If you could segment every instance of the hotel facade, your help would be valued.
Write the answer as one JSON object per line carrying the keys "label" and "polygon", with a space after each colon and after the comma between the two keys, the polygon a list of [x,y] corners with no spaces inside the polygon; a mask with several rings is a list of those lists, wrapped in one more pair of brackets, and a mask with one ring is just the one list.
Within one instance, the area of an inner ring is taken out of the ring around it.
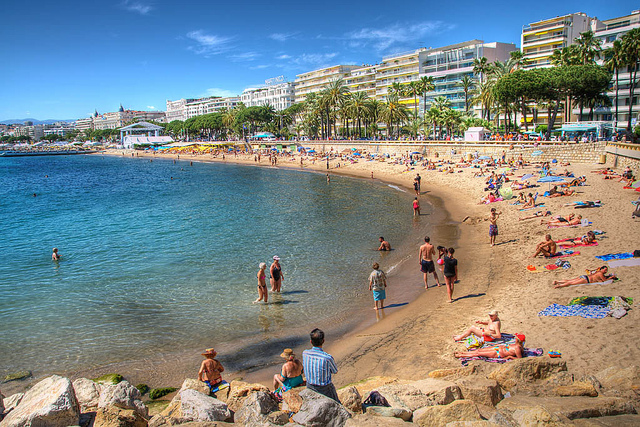
{"label": "hotel facade", "polygon": [[271,106],[277,111],[281,111],[293,105],[295,98],[294,82],[285,82],[283,76],[278,78],[270,79],[265,82],[265,86],[256,88],[249,88],[245,89],[240,97],[241,102],[247,107],[258,106]]}
{"label": "hotel facade", "polygon": [[184,121],[197,116],[229,110],[237,106],[240,101],[240,97],[208,97],[196,99],[181,99],[174,101],[166,100],[166,117],[167,123],[176,120]]}

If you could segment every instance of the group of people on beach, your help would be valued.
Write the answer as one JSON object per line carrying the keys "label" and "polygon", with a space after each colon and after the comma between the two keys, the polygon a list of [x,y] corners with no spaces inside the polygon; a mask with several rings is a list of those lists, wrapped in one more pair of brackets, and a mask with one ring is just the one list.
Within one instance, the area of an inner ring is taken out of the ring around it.
{"label": "group of people on beach", "polygon": [[418,257],[421,271],[423,274],[425,289],[429,289],[428,282],[428,276],[432,274],[436,281],[438,288],[441,284],[436,270],[435,263],[440,266],[443,273],[448,296],[448,302],[452,304],[453,300],[454,284],[459,280],[458,275],[458,263],[456,258],[454,257],[455,249],[451,247],[448,249],[442,246],[437,246],[438,254],[438,259],[434,262],[434,257],[436,254],[436,247],[430,243],[430,237],[425,235],[424,244],[420,246]]}

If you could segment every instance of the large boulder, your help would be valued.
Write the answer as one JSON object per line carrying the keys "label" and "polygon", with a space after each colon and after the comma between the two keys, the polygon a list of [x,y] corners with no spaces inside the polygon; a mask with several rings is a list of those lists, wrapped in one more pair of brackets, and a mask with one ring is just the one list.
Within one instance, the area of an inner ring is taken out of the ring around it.
{"label": "large boulder", "polygon": [[412,416],[412,412],[406,409],[402,408],[398,408],[379,406],[370,406],[366,408],[366,413],[372,415],[382,417],[395,418],[399,418],[405,421],[409,421]]}
{"label": "large boulder", "polygon": [[123,409],[132,409],[144,418],[148,418],[148,409],[141,400],[141,395],[139,390],[126,381],[122,381],[114,385],[109,385],[103,386],[98,403],[98,408],[105,408],[110,406],[114,406]]}
{"label": "large boulder", "polygon": [[280,410],[269,413],[267,416],[267,421],[272,424],[279,425],[285,425],[289,423],[289,413],[285,411]]}
{"label": "large boulder", "polygon": [[469,400],[456,400],[449,404],[423,407],[417,410],[413,413],[413,423],[422,426],[445,426],[447,423],[455,421],[480,421],[482,418],[477,408],[475,403]]}
{"label": "large boulder", "polygon": [[412,423],[408,423],[404,421],[400,418],[392,418],[376,416],[371,414],[365,413],[366,414],[357,415],[352,418],[348,419],[344,425],[346,427],[409,427],[415,425]]}
{"label": "large boulder", "polygon": [[306,389],[297,387],[287,391],[282,394],[283,401],[281,409],[291,412],[297,413],[302,405],[303,401],[300,395],[301,392]]}
{"label": "large boulder", "polygon": [[422,407],[434,405],[446,405],[458,399],[462,399],[462,394],[460,388],[453,382],[437,379],[430,378],[406,384],[391,384],[380,387],[377,391],[387,399],[388,403],[393,407],[402,408],[412,411]]}
{"label": "large boulder", "polygon": [[253,384],[240,381],[232,381],[230,385],[231,388],[226,403],[231,411],[237,412],[241,408],[244,401],[250,393],[258,391],[269,393],[269,389],[265,386],[257,383]]}
{"label": "large boulder", "polygon": [[269,424],[268,418],[268,414],[278,409],[278,403],[274,397],[269,393],[259,391],[250,394],[243,402],[242,406],[235,414],[234,420],[241,425],[254,425]]}
{"label": "large boulder", "polygon": [[413,381],[400,380],[394,377],[374,376],[349,385],[348,386],[352,385],[357,388],[358,391],[361,396],[367,396],[371,391],[376,390],[385,385],[392,384],[405,384]]}
{"label": "large boulder", "polygon": [[147,427],[148,423],[147,419],[141,416],[139,413],[132,409],[123,409],[116,406],[100,407],[96,412],[95,419],[92,427]]}
{"label": "large boulder", "polygon": [[306,427],[342,427],[351,416],[347,410],[339,403],[334,400],[308,389],[306,389],[300,392],[303,402],[299,412],[295,414],[292,418],[294,422]]}
{"label": "large boulder", "polygon": [[640,367],[633,365],[625,368],[610,367],[594,375],[604,389],[603,392],[610,395],[619,396],[632,396],[635,394],[640,392]]}
{"label": "large boulder", "polygon": [[337,392],[340,401],[343,406],[349,410],[354,413],[362,413],[362,398],[360,394],[355,386],[350,386],[339,389]]}
{"label": "large boulder", "polygon": [[20,403],[24,396],[24,393],[17,393],[5,398],[4,399],[4,409],[5,413],[7,413],[12,410]]}
{"label": "large boulder", "polygon": [[559,396],[583,396],[596,397],[598,396],[598,392],[592,383],[587,381],[577,381],[571,384],[563,386],[559,386],[555,388],[555,393]]}
{"label": "large boulder", "polygon": [[184,380],[179,392],[188,389],[194,390],[206,395],[210,395],[210,390],[208,386],[203,382],[196,379],[188,378]]}
{"label": "large boulder", "polygon": [[490,406],[495,406],[504,398],[500,387],[496,381],[482,378],[465,378],[455,382],[460,388],[462,395],[465,400],[470,400],[478,404]]}
{"label": "large boulder", "polygon": [[429,372],[428,375],[429,378],[444,378],[453,377],[457,378],[471,375],[477,371],[477,365],[469,365],[464,367],[452,368],[440,369]]}
{"label": "large boulder", "polygon": [[[495,408],[507,419],[515,420],[523,417],[522,413],[532,411],[550,419],[563,418],[571,419],[598,417],[627,414],[637,414],[631,400],[615,397],[604,397],[600,396],[595,398],[582,396],[564,397],[535,397],[523,395],[517,395],[502,400]],[[540,415],[535,415],[535,419],[539,419]]]}
{"label": "large boulder", "polygon": [[620,415],[616,416],[602,417],[590,419],[580,419],[572,420],[572,426],[575,427],[637,427],[640,423],[640,415]]}
{"label": "large boulder", "polygon": [[2,418],[2,416],[5,410],[4,401],[4,397],[1,392],[0,395],[0,421]]}
{"label": "large boulder", "polygon": [[86,412],[93,409],[97,408],[100,396],[101,386],[92,380],[84,378],[80,378],[75,380],[74,380],[72,384],[82,412]]}
{"label": "large boulder", "polygon": [[511,390],[516,387],[519,383],[526,383],[547,378],[556,373],[567,370],[566,361],[545,357],[530,357],[511,361],[502,365],[489,374],[487,378],[496,380],[503,389],[507,390]]}
{"label": "large boulder", "polygon": [[160,414],[154,417],[153,422],[156,417],[167,419],[176,424],[192,421],[225,421],[231,419],[231,412],[225,403],[211,397],[190,389],[186,389],[177,394],[166,409]]}
{"label": "large boulder", "polygon": [[32,426],[65,427],[79,424],[80,409],[71,381],[68,379],[55,375],[41,381],[25,393],[19,405],[12,410],[0,423],[0,427],[28,427]]}

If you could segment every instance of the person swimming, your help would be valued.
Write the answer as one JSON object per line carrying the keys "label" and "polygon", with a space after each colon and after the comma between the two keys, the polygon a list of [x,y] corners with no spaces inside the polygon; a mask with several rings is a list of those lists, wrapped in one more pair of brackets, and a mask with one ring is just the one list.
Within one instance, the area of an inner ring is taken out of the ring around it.
{"label": "person swimming", "polygon": [[58,249],[54,247],[52,251],[52,259],[53,261],[57,261],[61,259],[62,255],[58,253]]}

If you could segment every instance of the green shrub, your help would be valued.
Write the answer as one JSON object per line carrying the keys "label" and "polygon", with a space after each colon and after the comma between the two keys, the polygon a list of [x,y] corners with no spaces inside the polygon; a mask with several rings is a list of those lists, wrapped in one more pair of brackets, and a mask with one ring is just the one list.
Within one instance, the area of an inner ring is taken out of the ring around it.
{"label": "green shrub", "polygon": [[117,384],[122,381],[124,379],[122,375],[113,373],[114,374],[106,374],[92,380],[94,381],[94,382],[102,384]]}
{"label": "green shrub", "polygon": [[143,395],[147,393],[151,389],[145,384],[140,384],[136,385],[136,387],[140,392],[142,396]]}
{"label": "green shrub", "polygon": [[164,396],[177,390],[177,388],[171,387],[163,387],[165,388],[160,388],[152,389],[149,393],[149,397],[154,400]]}

